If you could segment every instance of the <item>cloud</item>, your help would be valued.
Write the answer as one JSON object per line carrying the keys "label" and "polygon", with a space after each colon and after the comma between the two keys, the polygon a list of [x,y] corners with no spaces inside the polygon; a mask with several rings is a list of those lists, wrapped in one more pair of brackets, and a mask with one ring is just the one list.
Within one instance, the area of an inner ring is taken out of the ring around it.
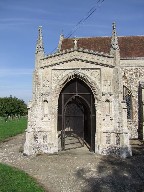
{"label": "cloud", "polygon": [[11,18],[1,18],[0,21],[0,28],[3,29],[3,27],[15,26],[24,25],[30,25],[36,23],[37,22],[41,22],[45,20],[43,19],[29,18],[13,18],[9,17]]}
{"label": "cloud", "polygon": [[32,7],[29,3],[29,5],[18,5],[10,3],[11,4],[6,3],[8,4],[3,4],[3,9],[8,10],[11,12],[12,11],[18,12],[22,12],[29,13],[27,12],[31,13],[44,14],[51,14],[54,12],[49,12],[43,9],[34,7],[34,4]]}
{"label": "cloud", "polygon": [[33,71],[33,69],[0,69],[0,77],[9,76],[9,77],[14,76],[21,76],[28,75],[32,75]]}
{"label": "cloud", "polygon": [[23,25],[28,25],[32,26],[40,23],[47,25],[50,27],[55,26],[55,27],[62,26],[75,26],[76,23],[74,22],[66,22],[56,19],[58,18],[51,20],[50,21],[47,17],[41,18],[16,18],[18,17],[13,18],[9,17],[11,18],[0,18],[0,30],[5,30],[5,28],[8,29],[14,26],[14,28],[18,28]]}

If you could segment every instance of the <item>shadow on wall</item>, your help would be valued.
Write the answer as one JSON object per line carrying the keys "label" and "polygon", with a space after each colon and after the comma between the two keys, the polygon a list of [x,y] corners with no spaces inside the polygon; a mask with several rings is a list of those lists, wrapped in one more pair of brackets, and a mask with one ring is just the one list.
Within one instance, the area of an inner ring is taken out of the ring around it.
{"label": "shadow on wall", "polygon": [[138,93],[138,135],[139,139],[143,139],[143,109],[142,94],[142,89],[141,84],[139,84]]}
{"label": "shadow on wall", "polygon": [[92,165],[87,166],[84,168],[79,169],[76,173],[77,179],[79,180],[83,180],[85,184],[83,187],[82,192],[144,192],[144,145],[143,147],[137,146],[139,147],[133,147],[133,156],[129,158],[125,159],[122,159],[110,156],[104,156],[96,168]]}

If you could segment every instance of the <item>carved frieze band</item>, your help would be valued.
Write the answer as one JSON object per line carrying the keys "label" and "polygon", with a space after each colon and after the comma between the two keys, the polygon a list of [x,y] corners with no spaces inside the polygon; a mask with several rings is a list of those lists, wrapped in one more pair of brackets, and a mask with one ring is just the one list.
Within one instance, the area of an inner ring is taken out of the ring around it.
{"label": "carved frieze band", "polygon": [[85,68],[83,69],[77,69],[79,70],[73,69],[56,69],[52,70],[52,87],[54,87],[62,78],[66,76],[70,73],[72,73],[76,71],[80,73],[86,74],[91,79],[96,82],[97,82],[98,86],[100,83],[100,69],[96,68],[96,69]]}
{"label": "carved frieze band", "polygon": [[56,65],[60,63],[63,63],[75,60],[80,60],[86,62],[84,61],[91,63],[91,62],[94,63],[98,63],[104,65],[106,65],[111,67],[115,66],[113,64],[113,57],[110,56],[110,55],[98,53],[92,54],[91,52],[83,51],[84,52],[77,51],[73,51],[71,52],[70,52],[66,54],[60,54],[62,55],[58,54],[52,55],[48,57],[46,57],[43,61],[43,65],[42,63],[41,67],[50,66]]}

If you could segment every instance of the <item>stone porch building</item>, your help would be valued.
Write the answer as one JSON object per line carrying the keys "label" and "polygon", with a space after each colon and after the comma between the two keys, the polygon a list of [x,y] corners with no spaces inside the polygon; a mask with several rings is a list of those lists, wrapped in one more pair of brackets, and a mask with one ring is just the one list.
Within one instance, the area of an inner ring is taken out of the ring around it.
{"label": "stone porch building", "polygon": [[100,154],[112,154],[124,157],[132,155],[129,139],[134,138],[143,137],[143,117],[144,83],[144,36],[136,36],[118,37],[116,33],[116,26],[113,22],[112,33],[112,37],[69,38],[68,40],[61,34],[57,50],[54,54],[45,55],[42,36],[42,29],[40,26],[36,48],[35,67],[33,78],[33,92],[32,101],[29,102],[28,109],[28,126],[26,132],[26,140],[24,146],[24,153],[30,155],[40,153],[56,153],[60,150],[65,150],[80,147],[86,145],[90,151]]}

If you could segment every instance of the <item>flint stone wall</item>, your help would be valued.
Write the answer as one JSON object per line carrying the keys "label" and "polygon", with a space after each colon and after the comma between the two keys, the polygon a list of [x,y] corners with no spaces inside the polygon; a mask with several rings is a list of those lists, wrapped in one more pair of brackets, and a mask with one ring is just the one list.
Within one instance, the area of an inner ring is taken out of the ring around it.
{"label": "flint stone wall", "polygon": [[130,91],[131,89],[132,95],[132,120],[128,120],[128,128],[130,131],[131,138],[138,138],[138,134],[139,118],[138,116],[139,112],[139,83],[144,80],[144,59],[124,59],[126,60],[121,60],[121,66],[123,73],[123,85],[125,85]]}

